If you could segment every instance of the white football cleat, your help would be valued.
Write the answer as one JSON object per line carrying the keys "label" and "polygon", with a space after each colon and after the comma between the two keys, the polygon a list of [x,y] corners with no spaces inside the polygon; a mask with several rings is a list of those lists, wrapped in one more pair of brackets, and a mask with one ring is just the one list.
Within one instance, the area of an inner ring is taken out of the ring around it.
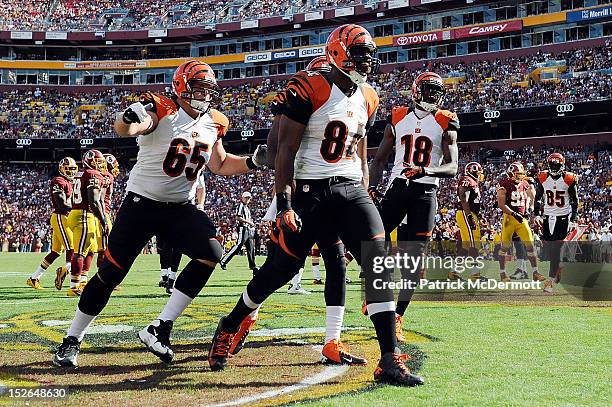
{"label": "white football cleat", "polygon": [[309,295],[312,293],[311,292],[306,290],[303,288],[302,288],[301,284],[294,285],[296,286],[290,285],[290,286],[287,291],[287,293],[293,295],[297,294],[304,295]]}
{"label": "white football cleat", "polygon": [[147,327],[138,332],[138,336],[140,340],[147,348],[151,352],[158,357],[165,363],[169,363],[172,361],[174,354],[170,346],[170,333],[174,322],[170,320],[167,321],[155,320]]}

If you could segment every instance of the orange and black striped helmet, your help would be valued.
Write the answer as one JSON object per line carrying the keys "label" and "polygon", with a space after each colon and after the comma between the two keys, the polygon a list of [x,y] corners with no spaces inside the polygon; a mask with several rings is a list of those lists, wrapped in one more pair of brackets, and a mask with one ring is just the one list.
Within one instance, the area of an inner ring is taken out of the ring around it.
{"label": "orange and black striped helmet", "polygon": [[318,56],[311,60],[308,64],[306,68],[307,71],[327,71],[330,69],[330,65],[327,59],[327,57],[323,56]]}
{"label": "orange and black striped helmet", "polygon": [[331,65],[335,66],[342,72],[351,78],[352,81],[357,84],[363,84],[367,79],[367,75],[376,74],[380,65],[380,61],[374,57],[377,48],[369,32],[364,28],[355,24],[346,24],[337,28],[329,35],[326,45],[326,51],[327,59]]}
{"label": "orange and black striped helmet", "polygon": [[219,93],[219,89],[213,69],[206,63],[196,60],[190,60],[180,65],[175,72],[173,78],[172,83],[173,91],[178,98],[186,102],[193,108],[201,113],[205,113],[210,108],[210,104],[216,99]]}
{"label": "orange and black striped helmet", "polygon": [[442,78],[437,74],[433,72],[424,72],[417,76],[413,82],[411,91],[413,100],[416,106],[426,111],[433,111],[440,108],[446,89]]}
{"label": "orange and black striped helmet", "polygon": [[560,153],[554,152],[547,157],[546,161],[549,169],[549,173],[554,176],[556,176],[561,173],[565,170],[565,160],[564,156]]}

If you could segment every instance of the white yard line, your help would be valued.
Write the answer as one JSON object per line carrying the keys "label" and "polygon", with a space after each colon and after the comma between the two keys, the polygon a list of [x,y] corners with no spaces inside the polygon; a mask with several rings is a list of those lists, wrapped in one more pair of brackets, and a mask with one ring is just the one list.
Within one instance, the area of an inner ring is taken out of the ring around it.
{"label": "white yard line", "polygon": [[[321,371],[311,376],[306,377],[298,383],[291,385],[250,396],[247,396],[223,403],[208,405],[207,406],[215,407],[236,406],[247,404],[295,392],[317,385],[327,382],[337,377],[342,375],[348,371],[349,366],[345,365],[341,365],[339,366],[328,366]],[[317,349],[314,345],[313,349]]]}

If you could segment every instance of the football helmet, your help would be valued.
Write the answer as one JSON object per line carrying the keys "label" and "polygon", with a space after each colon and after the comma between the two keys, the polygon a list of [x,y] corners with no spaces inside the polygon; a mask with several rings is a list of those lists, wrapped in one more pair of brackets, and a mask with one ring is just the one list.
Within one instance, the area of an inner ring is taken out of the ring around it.
{"label": "football helmet", "polygon": [[329,63],[326,57],[324,56],[318,56],[310,61],[307,66],[306,69],[308,71],[329,71],[331,68]]}
{"label": "football helmet", "polygon": [[477,162],[470,162],[465,166],[464,173],[465,175],[470,177],[479,182],[485,181],[484,180],[484,171],[482,166]]}
{"label": "football helmet", "polygon": [[103,154],[106,161],[107,167],[112,175],[114,176],[112,177],[117,177],[119,173],[119,165],[118,161],[114,155],[110,154]]}
{"label": "football helmet", "polygon": [[106,161],[104,156],[99,150],[93,149],[87,151],[83,157],[83,165],[87,168],[97,170],[101,172],[105,172],[107,170]]}
{"label": "football helmet", "polygon": [[73,158],[69,157],[65,157],[60,161],[58,165],[59,173],[65,177],[69,179],[73,179],[78,172],[78,167],[76,162]]}
{"label": "football helmet", "polygon": [[326,43],[326,53],[328,62],[332,65],[337,67],[341,72],[349,77],[353,83],[360,85],[366,82],[368,75],[373,75],[377,73],[380,65],[380,60],[374,57],[377,48],[369,32],[364,28],[355,24],[344,24],[333,31],[329,36]]}
{"label": "football helmet", "polygon": [[514,161],[516,162],[512,162],[506,171],[507,176],[513,181],[518,183],[525,179],[526,175],[526,172],[524,167],[522,163],[518,161]]}
{"label": "football helmet", "polygon": [[180,65],[173,75],[172,84],[173,91],[176,97],[189,104],[192,108],[201,113],[205,113],[209,110],[211,105],[219,97],[219,89],[213,69],[206,63],[196,60],[190,60]]}
{"label": "football helmet", "polygon": [[565,169],[565,159],[563,155],[555,152],[549,155],[546,160],[549,169],[549,173],[553,176],[557,176],[561,174]]}
{"label": "football helmet", "polygon": [[416,107],[425,111],[434,111],[439,109],[442,103],[442,100],[446,92],[446,88],[442,79],[439,75],[433,72],[424,72],[416,77],[412,85],[411,91],[412,99]]}

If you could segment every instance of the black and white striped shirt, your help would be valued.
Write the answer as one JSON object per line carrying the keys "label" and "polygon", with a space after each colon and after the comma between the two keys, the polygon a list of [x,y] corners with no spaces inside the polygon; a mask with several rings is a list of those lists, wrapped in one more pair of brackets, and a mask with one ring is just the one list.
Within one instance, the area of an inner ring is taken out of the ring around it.
{"label": "black and white striped shirt", "polygon": [[[252,221],[250,210],[247,205],[245,205],[242,201],[238,206],[236,212],[236,216],[238,216],[248,221]],[[241,222],[238,222],[238,226],[239,228],[244,227],[248,227],[251,225],[247,225]]]}

